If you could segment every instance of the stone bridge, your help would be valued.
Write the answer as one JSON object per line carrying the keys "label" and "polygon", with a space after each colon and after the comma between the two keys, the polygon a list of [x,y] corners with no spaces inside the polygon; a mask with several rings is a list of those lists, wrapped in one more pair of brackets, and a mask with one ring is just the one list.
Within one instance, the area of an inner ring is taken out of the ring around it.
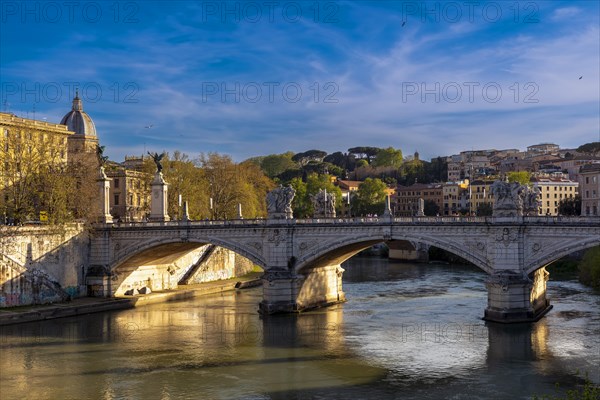
{"label": "stone bridge", "polygon": [[420,217],[392,218],[387,216],[378,218],[328,219],[288,219],[160,222],[96,225],[91,239],[90,258],[90,270],[102,271],[106,277],[105,284],[110,285],[110,276],[124,264],[135,262],[136,258],[162,257],[170,252],[180,254],[207,244],[217,245],[231,250],[247,258],[264,269],[263,284],[263,300],[258,307],[262,313],[294,312],[345,301],[341,278],[344,271],[340,264],[359,252],[377,243],[401,240],[421,243],[446,250],[468,260],[487,273],[488,305],[484,315],[487,320],[502,322],[535,321],[551,308],[546,297],[546,282],[549,276],[544,267],[556,260],[573,252],[600,245],[600,219],[595,217]]}

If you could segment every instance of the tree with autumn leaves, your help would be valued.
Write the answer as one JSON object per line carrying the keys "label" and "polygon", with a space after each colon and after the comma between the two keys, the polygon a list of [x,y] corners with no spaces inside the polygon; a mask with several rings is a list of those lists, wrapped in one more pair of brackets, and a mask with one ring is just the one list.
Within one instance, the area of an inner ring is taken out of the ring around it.
{"label": "tree with autumn leaves", "polygon": [[[242,204],[242,213],[244,218],[266,217],[266,195],[275,185],[261,170],[254,162],[235,163],[229,156],[216,153],[200,154],[197,159],[190,159],[187,154],[176,151],[172,154],[167,154],[161,162],[163,166],[163,176],[168,185],[168,213],[172,218],[179,219],[183,217],[183,209],[179,205],[180,194],[183,202],[187,201],[190,218],[194,220],[209,219],[233,219],[238,217],[238,204]],[[147,157],[144,162],[144,170],[147,174],[148,185],[152,179],[156,169],[153,160]]]}

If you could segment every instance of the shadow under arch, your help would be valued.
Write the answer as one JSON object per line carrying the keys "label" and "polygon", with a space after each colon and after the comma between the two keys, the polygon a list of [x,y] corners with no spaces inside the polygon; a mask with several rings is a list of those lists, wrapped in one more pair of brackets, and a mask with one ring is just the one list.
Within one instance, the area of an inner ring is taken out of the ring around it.
{"label": "shadow under arch", "polygon": [[[180,284],[187,284],[194,283],[192,277],[199,275],[203,277],[201,282],[226,279],[247,274],[251,268],[247,266],[248,259],[253,265],[257,265],[264,269],[265,262],[256,254],[228,241],[206,238],[187,240],[171,238],[147,241],[132,248],[125,248],[118,253],[117,260],[112,262],[108,271],[110,280],[105,287],[103,296],[111,296],[127,294],[129,289],[139,289],[147,287],[154,291],[159,290],[174,289]],[[246,259],[238,269],[238,258],[232,259],[225,254],[225,258],[216,258],[223,261],[222,269],[211,261],[215,251],[219,251],[227,250]],[[94,271],[89,276],[94,277]],[[204,263],[210,261],[208,265]]]}
{"label": "shadow under arch", "polygon": [[595,247],[600,246],[600,237],[590,237],[590,239],[574,243],[569,242],[547,254],[542,257],[535,259],[528,264],[526,268],[526,273],[529,275],[542,268],[568,255],[578,251],[589,249]]}
{"label": "shadow under arch", "polygon": [[[324,243],[307,256],[298,260],[295,269],[296,273],[302,273],[310,269],[322,267],[330,265],[339,265],[360,252],[374,245],[391,240],[380,236],[370,237],[359,237],[348,240],[347,238],[335,241],[331,241]],[[395,236],[393,240],[402,240],[410,242],[418,242],[430,246],[434,246],[461,257],[470,262],[488,274],[493,274],[492,269],[488,266],[487,261],[471,254],[463,248],[460,248],[452,243],[448,243],[432,239],[420,237],[412,237],[408,235]]]}
{"label": "shadow under arch", "polygon": [[121,266],[132,258],[145,253],[152,253],[154,249],[166,248],[171,247],[177,252],[178,247],[186,248],[191,251],[205,245],[215,245],[232,251],[242,256],[247,258],[264,269],[267,264],[261,255],[239,245],[220,239],[212,238],[190,239],[172,239],[174,238],[151,240],[135,247],[135,251],[131,251],[128,247],[115,257],[116,259],[109,265],[109,270],[112,271]]}

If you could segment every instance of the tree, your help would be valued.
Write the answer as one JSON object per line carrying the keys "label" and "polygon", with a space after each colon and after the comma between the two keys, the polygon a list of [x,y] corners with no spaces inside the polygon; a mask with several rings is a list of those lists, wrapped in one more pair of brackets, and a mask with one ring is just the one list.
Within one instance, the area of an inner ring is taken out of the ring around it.
{"label": "tree", "polygon": [[293,152],[287,152],[282,154],[273,154],[266,156],[261,160],[259,164],[264,173],[270,178],[272,179],[276,177],[286,171],[291,169],[296,171],[298,168],[297,164],[292,160]]}
{"label": "tree", "polygon": [[560,201],[558,205],[558,211],[559,215],[572,216],[577,216],[581,215],[581,199],[580,194],[576,196],[571,198],[565,198]]}
{"label": "tree", "polygon": [[356,168],[361,168],[368,167],[369,165],[368,161],[364,159],[359,159],[356,163]]}
{"label": "tree", "polygon": [[402,151],[399,149],[397,150],[392,147],[389,147],[384,149],[380,149],[376,154],[375,158],[372,164],[375,167],[393,167],[398,168],[402,165],[403,159]]}
{"label": "tree", "polygon": [[[197,162],[206,178],[206,184],[194,189],[205,193],[205,200],[201,201],[206,205],[200,208],[210,211],[210,217],[230,219],[237,218],[238,204],[242,204],[242,214],[246,218],[266,217],[266,193],[275,186],[272,181],[268,179],[256,165],[251,162],[239,164],[234,163],[229,156],[212,153],[207,155],[201,154]],[[213,199],[213,210],[208,210],[209,198]]]}
{"label": "tree", "polygon": [[38,220],[42,210],[47,213],[49,223],[61,224],[77,218],[86,218],[91,217],[92,206],[97,195],[96,179],[98,172],[98,164],[95,154],[85,153],[74,155],[72,160],[67,161],[67,138],[59,135],[46,135],[45,133],[32,131],[6,130],[0,141],[0,175],[3,179],[0,183],[0,209],[10,222],[19,223],[29,220]]}
{"label": "tree", "polygon": [[341,168],[346,169],[347,169],[347,156],[343,153],[338,151],[328,155],[322,161],[327,162],[335,165]]}
{"label": "tree", "polygon": [[600,246],[598,246],[590,249],[586,252],[579,266],[579,271],[580,273],[579,278],[581,282],[587,285],[600,289]]}
{"label": "tree", "polygon": [[358,146],[360,147],[357,147],[349,148],[347,153],[355,155],[358,158],[362,159],[366,159],[368,164],[372,164],[371,163],[373,156],[374,158],[379,151],[381,149],[376,147]]}
{"label": "tree", "polygon": [[341,209],[342,196],[341,189],[333,184],[330,175],[324,174],[311,173],[307,175],[306,183],[299,178],[294,178],[290,183],[291,185],[296,191],[295,197],[292,204],[295,216],[298,218],[304,218],[311,217],[314,212],[310,196],[316,194],[322,189],[334,194],[336,198],[336,209]]}
{"label": "tree", "polygon": [[580,146],[576,149],[577,151],[578,152],[587,154],[592,155],[600,155],[600,142],[591,142]]}
{"label": "tree", "polygon": [[297,162],[302,166],[307,164],[312,161],[322,162],[324,158],[328,153],[320,150],[309,150],[305,152],[298,153],[291,157],[292,161]]}
{"label": "tree", "polygon": [[418,182],[423,183],[428,183],[427,176],[425,169],[425,163],[420,160],[413,160],[404,162],[401,168],[401,173],[402,177],[400,181],[405,185],[411,185],[418,181]]}
{"label": "tree", "polygon": [[440,209],[438,205],[435,201],[429,199],[424,201],[424,212],[425,216],[435,216],[439,215]]}
{"label": "tree", "polygon": [[299,177],[291,179],[290,184],[295,190],[295,195],[292,204],[293,212],[295,218],[305,218],[309,217],[312,209],[311,207],[310,200],[307,195],[307,184]]}
{"label": "tree", "polygon": [[476,211],[476,215],[479,216],[492,216],[493,212],[493,207],[491,203],[479,203],[479,204]]}
{"label": "tree", "polygon": [[448,175],[448,164],[445,158],[439,157],[431,160],[431,163],[425,164],[425,169],[427,177],[427,182],[446,182]]}
{"label": "tree", "polygon": [[527,171],[518,171],[516,172],[509,172],[507,173],[508,181],[511,182],[517,182],[521,184],[522,185],[529,185],[530,183],[531,177],[531,173]]}
{"label": "tree", "polygon": [[352,205],[358,215],[377,214],[379,215],[383,213],[385,208],[385,202],[387,195],[387,187],[384,182],[377,178],[374,179],[370,178],[366,178],[359,186],[358,190],[352,201]]}

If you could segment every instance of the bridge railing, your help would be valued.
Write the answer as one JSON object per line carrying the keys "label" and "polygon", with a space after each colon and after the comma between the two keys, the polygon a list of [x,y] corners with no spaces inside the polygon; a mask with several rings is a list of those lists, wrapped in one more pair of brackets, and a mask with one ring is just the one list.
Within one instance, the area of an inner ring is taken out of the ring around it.
{"label": "bridge railing", "polygon": [[290,219],[270,220],[261,218],[257,219],[206,220],[190,221],[146,222],[122,222],[111,224],[99,224],[95,226],[104,227],[124,228],[131,227],[170,227],[201,226],[212,227],[235,226],[297,225],[322,224],[333,225],[354,225],[377,224],[462,224],[467,223],[500,224],[504,223],[513,224],[535,224],[540,225],[567,224],[600,225],[600,216],[527,216],[500,218],[493,217],[451,216],[427,217],[429,216],[397,217],[391,218],[383,217],[324,218]]}

